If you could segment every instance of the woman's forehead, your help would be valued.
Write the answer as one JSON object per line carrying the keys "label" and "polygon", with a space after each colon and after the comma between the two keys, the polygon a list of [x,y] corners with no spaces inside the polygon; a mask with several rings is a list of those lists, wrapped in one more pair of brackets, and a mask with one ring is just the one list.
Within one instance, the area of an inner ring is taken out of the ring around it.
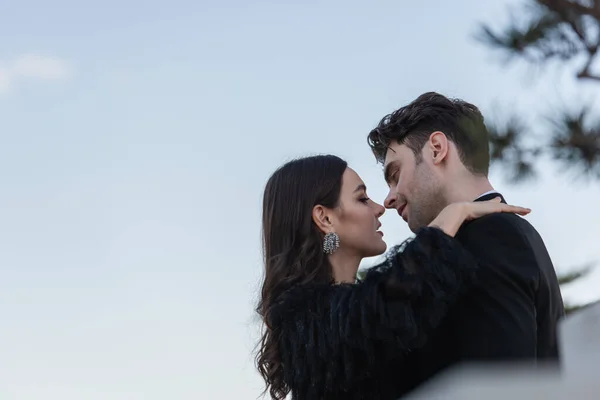
{"label": "woman's forehead", "polygon": [[366,190],[366,186],[364,182],[356,172],[352,169],[348,167],[343,175],[342,182],[342,190],[346,192],[354,192],[362,190]]}

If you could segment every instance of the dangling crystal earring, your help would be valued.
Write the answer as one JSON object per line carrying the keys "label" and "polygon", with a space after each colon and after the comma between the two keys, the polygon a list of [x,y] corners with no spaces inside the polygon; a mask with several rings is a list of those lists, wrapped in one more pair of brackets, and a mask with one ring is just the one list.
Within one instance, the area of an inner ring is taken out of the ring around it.
{"label": "dangling crystal earring", "polygon": [[323,249],[324,253],[329,255],[333,253],[340,245],[340,239],[337,233],[333,232],[329,232],[324,236],[323,245]]}

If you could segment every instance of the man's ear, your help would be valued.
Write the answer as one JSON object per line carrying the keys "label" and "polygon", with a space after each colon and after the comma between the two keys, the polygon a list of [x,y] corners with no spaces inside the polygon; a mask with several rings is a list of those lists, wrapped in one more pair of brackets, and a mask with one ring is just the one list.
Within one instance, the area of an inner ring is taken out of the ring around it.
{"label": "man's ear", "polygon": [[316,205],[313,209],[312,214],[312,218],[314,222],[320,231],[324,234],[328,233],[333,231],[333,227],[331,219],[332,215],[331,214],[331,210],[321,205]]}
{"label": "man's ear", "polygon": [[427,143],[427,146],[429,146],[430,153],[433,158],[432,160],[434,164],[439,164],[445,160],[448,154],[449,148],[449,142],[447,137],[442,131],[436,131],[431,134]]}

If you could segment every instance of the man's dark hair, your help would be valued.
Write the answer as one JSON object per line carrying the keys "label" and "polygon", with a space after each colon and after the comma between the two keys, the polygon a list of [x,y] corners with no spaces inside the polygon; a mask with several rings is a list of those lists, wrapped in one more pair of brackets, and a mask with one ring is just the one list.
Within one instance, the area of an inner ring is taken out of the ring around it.
{"label": "man's dark hair", "polygon": [[378,126],[369,133],[368,142],[378,162],[383,164],[390,144],[394,142],[408,146],[416,156],[417,163],[421,161],[421,151],[432,133],[436,131],[441,131],[456,145],[461,161],[472,173],[487,176],[489,169],[490,158],[489,151],[489,135],[482,115],[478,108],[474,105],[458,99],[450,99],[440,94],[433,92],[423,94],[409,104],[387,115],[379,122]]}

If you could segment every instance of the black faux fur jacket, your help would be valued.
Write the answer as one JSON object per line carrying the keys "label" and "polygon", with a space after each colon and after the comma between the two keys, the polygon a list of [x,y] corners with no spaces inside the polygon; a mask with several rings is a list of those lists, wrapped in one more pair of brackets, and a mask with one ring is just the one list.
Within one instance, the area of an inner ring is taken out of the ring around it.
{"label": "black faux fur jacket", "polygon": [[280,333],[279,346],[286,383],[292,391],[292,400],[393,400],[403,394],[404,380],[409,378],[410,368],[404,361],[404,355],[425,343],[428,333],[440,323],[448,308],[472,280],[476,269],[476,263],[457,241],[436,228],[422,228],[412,241],[391,250],[385,263],[371,269],[363,281],[355,284],[326,284],[296,287],[284,293],[272,310],[271,323]]}

